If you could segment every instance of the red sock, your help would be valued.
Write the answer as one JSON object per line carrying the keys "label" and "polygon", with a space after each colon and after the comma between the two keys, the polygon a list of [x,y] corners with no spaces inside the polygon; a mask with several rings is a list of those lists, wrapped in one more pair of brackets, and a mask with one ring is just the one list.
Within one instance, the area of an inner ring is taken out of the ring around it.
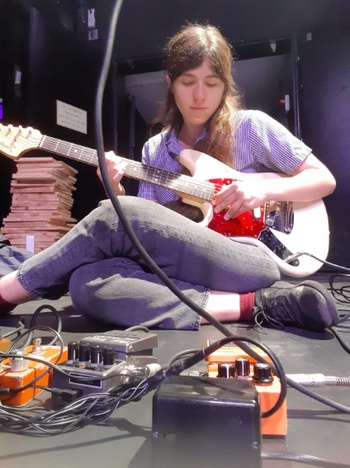
{"label": "red sock", "polygon": [[4,315],[8,313],[13,310],[16,306],[16,304],[14,304],[10,303],[3,299],[1,295],[0,296],[0,315]]}
{"label": "red sock", "polygon": [[253,307],[255,304],[255,293],[254,292],[240,295],[240,321],[245,322],[250,322],[252,318],[253,314]]}

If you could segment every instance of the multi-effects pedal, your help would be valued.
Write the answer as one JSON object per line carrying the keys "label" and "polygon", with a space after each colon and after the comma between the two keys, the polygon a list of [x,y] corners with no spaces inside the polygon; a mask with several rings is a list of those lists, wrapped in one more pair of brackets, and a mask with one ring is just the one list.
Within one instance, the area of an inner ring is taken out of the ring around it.
{"label": "multi-effects pedal", "polygon": [[153,349],[157,344],[157,338],[156,334],[139,331],[132,332],[115,330],[96,335],[85,337],[78,341],[69,342],[67,348],[67,360],[59,365],[59,368],[54,370],[52,384],[56,388],[77,390],[80,395],[106,392],[121,385],[146,378],[156,372],[161,367],[157,364],[157,360],[153,355]]}

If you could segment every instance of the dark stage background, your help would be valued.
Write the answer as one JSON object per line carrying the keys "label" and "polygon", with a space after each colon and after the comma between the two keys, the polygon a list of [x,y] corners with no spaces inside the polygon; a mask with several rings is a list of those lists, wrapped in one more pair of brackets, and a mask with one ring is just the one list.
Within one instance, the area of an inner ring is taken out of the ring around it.
{"label": "dark stage background", "polygon": [[[162,48],[167,38],[187,21],[209,22],[218,26],[234,46],[237,54],[236,78],[244,93],[247,107],[261,109],[271,114],[312,147],[315,153],[333,172],[337,180],[337,190],[325,200],[331,227],[330,262],[350,266],[349,232],[350,226],[349,185],[350,157],[350,3],[346,0],[264,0],[221,0],[214,2],[210,0],[124,0],[116,33],[115,49],[104,101],[103,124],[106,150],[112,149],[125,156],[140,159],[142,145],[148,136],[156,104],[161,98]],[[34,127],[51,136],[94,148],[93,111],[97,82],[105,48],[109,24],[114,0],[2,0],[0,4],[0,97],[3,107],[3,123]],[[96,177],[94,168],[70,161],[79,171],[72,216],[82,219],[104,196],[104,192]],[[56,124],[56,105],[57,99],[87,112],[87,133],[81,133]],[[0,220],[8,215],[10,208],[9,187],[14,165],[8,158],[0,157]],[[129,181],[128,192],[136,193],[137,184]],[[289,97],[290,105],[288,109],[279,101]],[[333,271],[328,265],[324,270]]]}

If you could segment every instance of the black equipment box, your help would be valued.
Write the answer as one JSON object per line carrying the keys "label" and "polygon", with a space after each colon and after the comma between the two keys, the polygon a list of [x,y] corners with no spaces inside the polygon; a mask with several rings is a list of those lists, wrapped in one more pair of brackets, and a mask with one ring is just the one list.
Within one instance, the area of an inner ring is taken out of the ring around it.
{"label": "black equipment box", "polygon": [[169,376],[158,387],[153,397],[153,433],[152,468],[173,468],[181,466],[195,468],[212,468],[216,466],[246,468],[261,468],[261,422],[259,400],[259,395],[251,381],[247,380],[184,376]]}

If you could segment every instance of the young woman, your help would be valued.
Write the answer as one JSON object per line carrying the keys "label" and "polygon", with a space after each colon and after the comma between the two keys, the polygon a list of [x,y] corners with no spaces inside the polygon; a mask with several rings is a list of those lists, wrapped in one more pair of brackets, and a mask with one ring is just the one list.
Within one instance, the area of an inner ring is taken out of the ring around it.
{"label": "young woman", "polygon": [[[217,28],[209,25],[187,25],[170,39],[165,49],[168,95],[162,119],[164,130],[144,144],[143,160],[145,164],[176,172],[182,172],[181,151],[185,149],[199,150],[231,167],[237,177],[232,183],[221,188],[213,199],[214,213],[223,213],[226,221],[271,200],[311,201],[323,198],[335,189],[335,181],[328,169],[313,155],[311,150],[272,118],[259,111],[242,110],[232,77],[232,54],[228,43]],[[279,282],[280,272],[274,261],[258,247],[238,243],[201,226],[168,208],[183,213],[187,211],[175,192],[142,182],[137,197],[120,196],[120,202],[136,234],[150,256],[188,297],[220,321],[251,321],[258,312],[269,323],[321,330],[338,322],[336,305],[327,290],[315,281],[307,280],[297,285]],[[5,312],[34,297],[57,298],[69,291],[76,311],[112,324],[126,327],[141,323],[150,327],[196,329],[206,321],[196,312],[180,301],[147,266],[130,241],[110,202],[104,201],[57,243],[23,263],[18,271],[0,279],[1,309]],[[108,168],[117,195],[126,195],[121,182],[126,165],[109,153]],[[258,177],[263,172],[266,178]]]}

